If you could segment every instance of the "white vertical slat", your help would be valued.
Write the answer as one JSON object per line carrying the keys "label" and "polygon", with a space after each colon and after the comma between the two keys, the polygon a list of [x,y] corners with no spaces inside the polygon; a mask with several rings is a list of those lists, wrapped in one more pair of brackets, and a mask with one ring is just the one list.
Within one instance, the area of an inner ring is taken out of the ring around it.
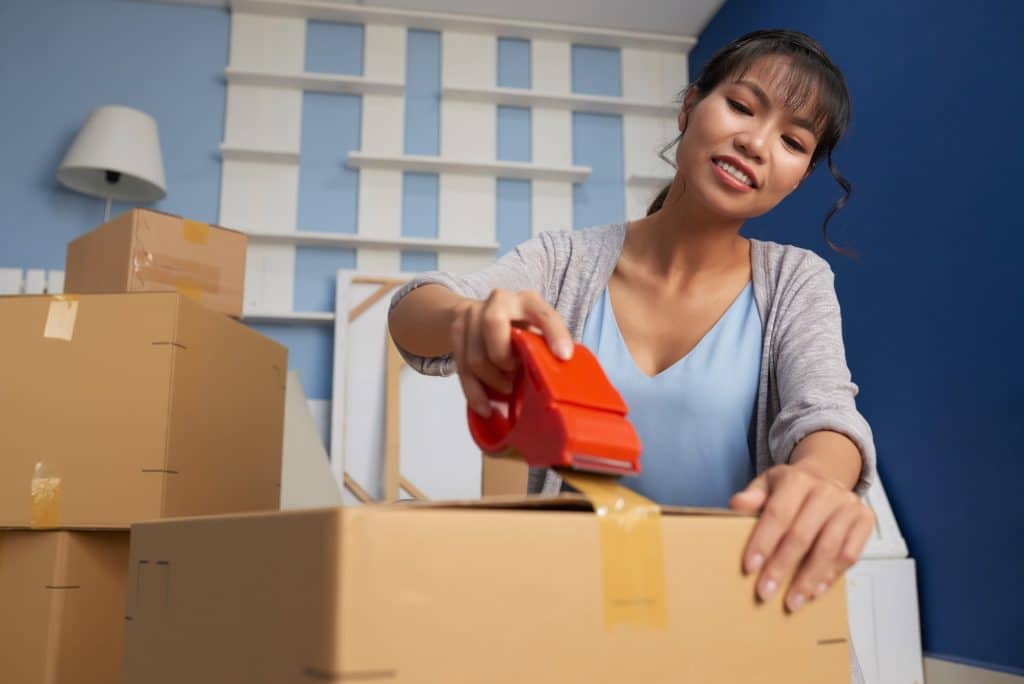
{"label": "white vertical slat", "polygon": [[48,270],[46,277],[46,292],[49,294],[59,294],[63,293],[64,277],[64,270]]}
{"label": "white vertical slat", "polygon": [[[627,218],[633,219],[644,215],[650,202],[661,189],[657,184],[629,182],[630,177],[638,176],[671,178],[674,174],[672,167],[659,158],[658,152],[678,135],[677,119],[672,116],[644,115],[628,113],[623,116],[624,156],[624,172],[627,180],[626,193]],[[685,55],[674,53],[625,48],[622,52],[623,96],[629,99],[648,101],[671,102],[685,85]],[[671,158],[673,151],[665,153]]]}
{"label": "white vertical slat", "polygon": [[[572,142],[571,111],[550,107],[533,107],[532,112],[532,158],[534,163],[565,166],[572,163]],[[536,39],[531,42],[531,68],[533,89],[550,93],[567,93],[571,91],[571,47],[568,42],[542,39]],[[532,231],[534,235],[547,230],[568,230],[573,226],[572,198],[572,182],[533,180],[532,185]]]}
{"label": "white vertical slat", "polygon": [[23,271],[19,268],[0,268],[0,295],[22,294],[23,290]]}
{"label": "white vertical slat", "polygon": [[[223,161],[219,224],[256,232],[287,232],[296,230],[298,191],[298,163],[266,162],[233,160]],[[243,86],[228,84],[224,141],[231,145],[298,152],[301,144],[301,116],[302,92],[295,89]],[[231,22],[230,65],[237,68],[298,73],[305,68],[306,20],[298,18],[253,15],[233,12]],[[245,310],[290,311],[293,303],[295,247],[287,245],[263,245],[249,244],[244,303]]]}
{"label": "white vertical slat", "polygon": [[[473,174],[441,173],[439,181],[439,238],[448,240],[490,242],[495,240],[496,183],[494,177]],[[496,152],[496,108],[494,104],[441,99],[440,157],[453,159],[494,160]],[[495,81],[497,44],[495,36],[446,31],[442,35],[442,86],[493,87]],[[466,254],[439,254],[439,268],[462,274],[487,263],[491,260]]]}
{"label": "white vertical slat", "polygon": [[[401,235],[402,172],[396,170],[360,169],[357,226],[360,234],[385,238],[395,238]],[[399,95],[364,94],[362,98],[361,133],[361,150],[368,153],[397,155],[403,152],[404,97]],[[365,73],[367,77],[402,82],[405,76],[406,28],[398,26],[367,24],[365,28]],[[362,271],[396,272],[400,265],[399,250],[388,248],[360,248],[357,252],[357,267]]]}
{"label": "white vertical slat", "polygon": [[46,274],[45,270],[39,269],[29,269],[25,270],[24,289],[25,294],[44,294],[46,289]]}

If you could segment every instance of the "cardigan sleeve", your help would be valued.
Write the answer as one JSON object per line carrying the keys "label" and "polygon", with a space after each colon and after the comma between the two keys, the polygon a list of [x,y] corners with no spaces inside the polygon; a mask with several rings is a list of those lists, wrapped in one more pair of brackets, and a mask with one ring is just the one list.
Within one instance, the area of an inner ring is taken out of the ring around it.
{"label": "cardigan sleeve", "polygon": [[[393,296],[390,303],[389,311],[413,290],[428,284],[437,284],[447,287],[459,296],[475,299],[484,299],[495,289],[518,291],[534,290],[540,293],[547,301],[552,302],[553,237],[548,233],[543,233],[512,249],[494,263],[466,276],[439,271],[420,274],[401,287]],[[455,364],[450,354],[437,357],[424,357],[409,353],[396,344],[398,350],[408,365],[424,375],[447,376],[455,373]]]}
{"label": "cardigan sleeve", "polygon": [[770,452],[775,463],[788,463],[795,445],[807,435],[822,429],[845,434],[858,448],[862,458],[862,471],[854,491],[863,497],[876,476],[876,454],[871,428],[856,406],[857,385],[853,383],[846,360],[842,332],[840,309],[834,286],[834,273],[822,258],[808,254],[808,265],[786,286],[788,291],[780,293],[781,312],[776,333],[774,354],[774,375],[781,407],[770,428],[768,437]]}

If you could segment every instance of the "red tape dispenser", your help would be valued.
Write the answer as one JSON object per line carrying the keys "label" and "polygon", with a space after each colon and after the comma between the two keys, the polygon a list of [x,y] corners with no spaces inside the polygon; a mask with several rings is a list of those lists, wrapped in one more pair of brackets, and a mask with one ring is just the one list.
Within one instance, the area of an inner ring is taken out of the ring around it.
{"label": "red tape dispenser", "polygon": [[504,396],[486,387],[492,406],[491,416],[486,419],[468,408],[469,429],[478,446],[485,452],[493,454],[514,450],[532,467],[565,468],[607,475],[635,475],[641,472],[640,462],[641,444],[637,433],[627,418],[627,406],[605,375],[594,355],[584,346],[577,344],[571,359],[566,361],[554,357],[542,335],[513,327],[511,341],[520,362],[512,393]]}

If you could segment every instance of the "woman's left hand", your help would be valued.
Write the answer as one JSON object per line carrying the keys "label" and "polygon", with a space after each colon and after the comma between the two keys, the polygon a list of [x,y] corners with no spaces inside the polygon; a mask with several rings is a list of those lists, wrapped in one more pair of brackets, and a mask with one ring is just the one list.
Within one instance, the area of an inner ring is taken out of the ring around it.
{"label": "woman's left hand", "polygon": [[760,516],[742,557],[746,574],[761,571],[756,583],[757,595],[764,601],[771,599],[779,589],[782,582],[797,570],[785,601],[786,607],[793,613],[807,602],[823,594],[860,556],[874,526],[875,518],[872,511],[856,494],[827,478],[794,465],[779,465],[769,469],[750,482],[746,488],[732,497],[729,507],[739,512],[750,514],[760,512]]}

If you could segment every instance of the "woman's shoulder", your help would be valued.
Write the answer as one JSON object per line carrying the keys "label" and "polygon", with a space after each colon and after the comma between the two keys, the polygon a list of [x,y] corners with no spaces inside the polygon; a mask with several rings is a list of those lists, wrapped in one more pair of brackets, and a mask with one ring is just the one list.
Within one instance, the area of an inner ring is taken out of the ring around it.
{"label": "woman's shoulder", "polygon": [[609,258],[616,258],[622,247],[626,230],[626,223],[615,223],[575,230],[552,230],[539,233],[536,238],[554,258],[556,262],[568,263],[570,261],[584,260],[592,262],[601,260],[602,256]]}
{"label": "woman's shoulder", "polygon": [[752,251],[754,258],[754,266],[762,269],[767,277],[776,282],[809,276],[815,274],[832,274],[831,265],[822,257],[812,250],[788,244],[751,239]]}

